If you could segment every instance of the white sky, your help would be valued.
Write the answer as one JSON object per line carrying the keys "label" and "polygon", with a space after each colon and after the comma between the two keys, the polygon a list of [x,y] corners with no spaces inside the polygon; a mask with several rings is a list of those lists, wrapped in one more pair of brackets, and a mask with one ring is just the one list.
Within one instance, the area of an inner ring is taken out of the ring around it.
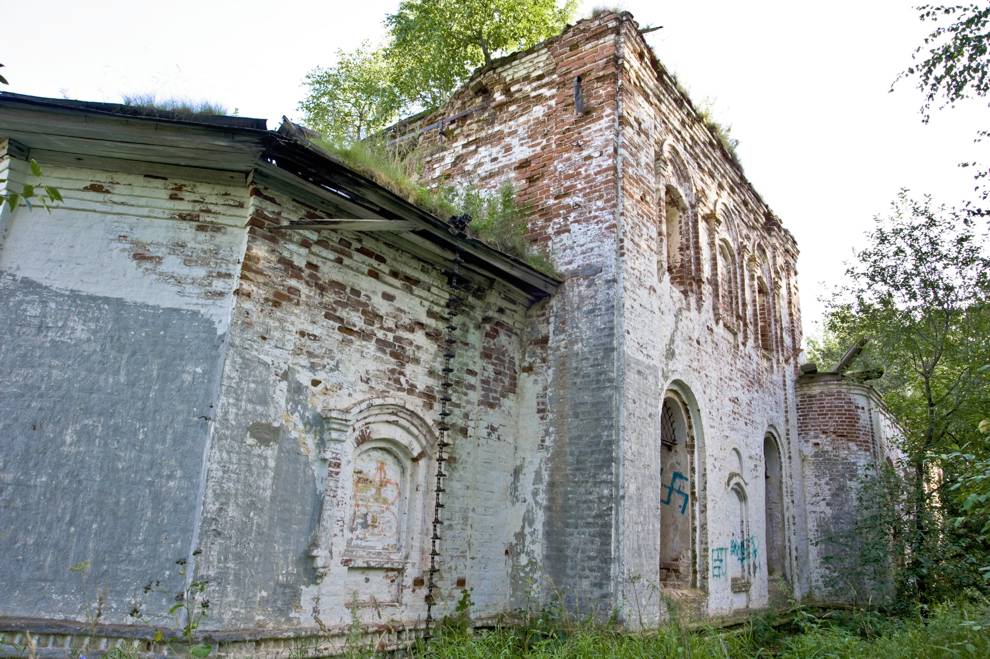
{"label": "white sky", "polygon": [[[715,115],[740,141],[739,154],[751,181],[796,237],[801,251],[799,266],[805,329],[810,334],[822,308],[817,298],[837,282],[875,213],[883,212],[902,185],[953,204],[969,196],[974,181],[956,163],[977,153],[971,139],[985,117],[986,105],[937,113],[929,126],[919,120],[920,93],[903,82],[893,94],[887,91],[926,31],[907,0],[762,1],[698,0],[665,3],[636,0],[603,3],[583,0],[579,15],[602,3],[627,9],[643,24],[665,26],[647,37],[663,63],[676,73],[695,101],[712,99]],[[179,0],[169,2],[48,0],[44,3],[10,2],[4,8],[0,57],[12,92],[118,102],[122,94],[144,93],[216,101],[244,116],[265,117],[273,128],[283,113],[296,118],[304,75],[315,66],[333,64],[333,52],[383,37],[382,17],[397,5],[397,0],[298,2]]]}

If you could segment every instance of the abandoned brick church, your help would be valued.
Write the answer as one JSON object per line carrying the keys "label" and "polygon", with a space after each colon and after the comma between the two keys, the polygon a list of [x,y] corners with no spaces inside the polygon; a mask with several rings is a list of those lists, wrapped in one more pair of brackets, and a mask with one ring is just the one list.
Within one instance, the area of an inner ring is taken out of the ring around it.
{"label": "abandoned brick church", "polygon": [[31,182],[30,158],[65,198],[50,211],[4,206],[0,220],[0,649],[31,641],[54,651],[96,643],[151,647],[159,630],[178,633],[169,609],[178,594],[209,604],[195,634],[237,653],[266,655],[334,645],[356,619],[387,646],[421,632],[469,591],[473,622],[557,602],[576,614],[615,615],[630,628],[659,624],[673,600],[698,616],[718,616],[792,599],[836,600],[849,595],[827,557],[838,548],[830,538],[855,520],[856,477],[892,456],[893,426],[871,386],[839,369],[824,373],[798,364],[802,331],[796,281],[798,246],[648,47],[630,15],[607,12],[481,70],[440,111],[395,126],[396,140],[417,142],[427,154],[427,180],[494,190],[508,181],[529,210],[529,238],[557,271],[545,275],[367,179],[316,147],[290,122],[270,132],[263,121],[238,117],[183,117],[106,104],[0,94],[0,187]]}

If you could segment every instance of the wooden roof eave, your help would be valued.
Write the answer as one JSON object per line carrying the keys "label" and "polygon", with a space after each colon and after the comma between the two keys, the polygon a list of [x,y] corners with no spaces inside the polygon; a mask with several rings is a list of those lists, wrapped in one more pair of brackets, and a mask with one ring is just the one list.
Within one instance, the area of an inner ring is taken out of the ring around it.
{"label": "wooden roof eave", "polygon": [[[247,174],[256,170],[325,200],[356,217],[406,220],[415,227],[397,237],[415,248],[432,244],[443,258],[451,258],[458,251],[468,268],[506,282],[534,302],[553,294],[562,281],[538,271],[522,261],[469,236],[455,233],[449,224],[382,187],[296,135],[287,135],[268,130],[126,115],[88,107],[67,105],[59,100],[0,93],[0,136],[13,138],[33,151],[66,155],[61,158],[68,163],[71,156],[84,156],[112,162],[136,161]],[[39,121],[39,113],[45,113],[45,121]]]}
{"label": "wooden roof eave", "polygon": [[355,213],[355,217],[405,220],[414,226],[408,232],[417,238],[414,243],[430,242],[451,257],[458,251],[466,265],[500,279],[521,290],[533,301],[552,295],[562,283],[560,279],[541,273],[519,259],[504,253],[470,236],[455,233],[448,222],[436,217],[318,150],[291,138],[269,133],[269,144],[258,166],[260,171],[288,183],[297,185],[339,207],[344,207]]}

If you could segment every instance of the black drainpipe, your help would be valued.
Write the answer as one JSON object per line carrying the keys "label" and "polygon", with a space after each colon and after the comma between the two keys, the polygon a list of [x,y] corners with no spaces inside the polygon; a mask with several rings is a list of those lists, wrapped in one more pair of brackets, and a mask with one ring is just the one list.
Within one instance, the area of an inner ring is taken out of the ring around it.
{"label": "black drainpipe", "polygon": [[[451,445],[449,433],[451,429],[448,420],[452,413],[450,409],[454,379],[453,361],[456,355],[457,334],[458,328],[456,321],[463,308],[468,283],[461,275],[460,267],[463,262],[459,248],[455,244],[452,265],[445,271],[450,292],[446,305],[446,314],[444,318],[443,365],[441,372],[441,388],[436,459],[437,466],[435,488],[434,515],[432,523],[430,562],[425,600],[427,605],[427,610],[423,640],[428,641],[432,638],[433,609],[436,604],[435,592],[436,588],[437,560],[439,556],[440,527],[443,523],[442,519],[444,484],[446,476],[444,465],[447,460],[446,451]],[[463,236],[471,219],[469,215],[461,215],[450,219],[451,229],[458,237]]]}

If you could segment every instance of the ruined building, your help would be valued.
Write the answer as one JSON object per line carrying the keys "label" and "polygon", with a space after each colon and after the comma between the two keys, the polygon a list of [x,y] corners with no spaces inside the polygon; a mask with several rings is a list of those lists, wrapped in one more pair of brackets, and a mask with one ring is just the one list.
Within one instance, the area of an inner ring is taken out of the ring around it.
{"label": "ruined building", "polygon": [[839,599],[847,594],[827,559],[832,537],[855,519],[855,479],[886,458],[893,427],[870,387],[840,373],[801,373],[798,360],[802,332],[796,281],[798,246],[645,43],[629,14],[605,13],[480,71],[440,111],[396,126],[395,138],[424,148],[429,180],[495,190],[509,182],[530,211],[529,237],[557,270],[549,276],[473,238],[458,222],[434,217],[319,150],[291,123],[269,132],[263,120],[183,116],[111,105],[0,94],[0,177],[9,190],[31,180],[30,158],[65,198],[50,210],[3,207],[0,223],[0,645],[69,648],[93,640],[153,648],[156,632],[178,633],[169,608],[180,592],[199,611],[197,635],[236,653],[325,652],[355,620],[390,645],[419,632],[469,591],[474,622],[559,601],[572,613],[618,616],[628,627],[653,626],[665,617],[668,598],[699,617],[766,607],[773,599]]}

